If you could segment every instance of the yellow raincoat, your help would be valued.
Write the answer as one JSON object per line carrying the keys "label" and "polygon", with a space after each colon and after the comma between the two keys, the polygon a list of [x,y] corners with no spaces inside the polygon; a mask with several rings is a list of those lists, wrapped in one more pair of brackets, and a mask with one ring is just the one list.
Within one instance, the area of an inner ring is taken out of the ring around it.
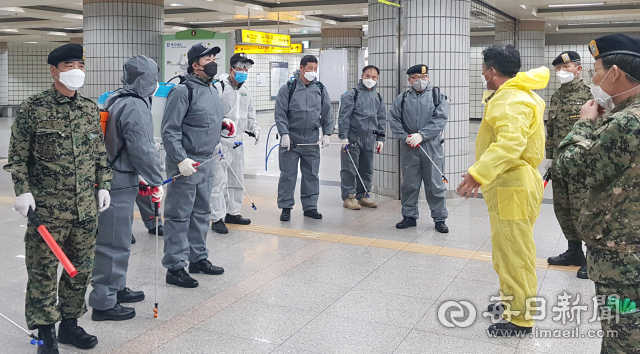
{"label": "yellow raincoat", "polygon": [[516,325],[531,327],[535,321],[525,319],[526,300],[537,295],[537,280],[535,266],[536,249],[533,234],[533,226],[539,214],[543,195],[543,181],[536,167],[542,162],[545,151],[545,134],[543,118],[546,102],[531,90],[546,88],[550,75],[548,68],[542,67],[525,72],[521,72],[506,82],[487,100],[483,118],[476,141],[476,163],[468,169],[474,179],[481,184],[482,191],[490,216],[491,229],[492,257],[494,268],[500,278],[500,290],[504,294],[503,303],[511,305],[511,317],[505,312],[504,318]]}

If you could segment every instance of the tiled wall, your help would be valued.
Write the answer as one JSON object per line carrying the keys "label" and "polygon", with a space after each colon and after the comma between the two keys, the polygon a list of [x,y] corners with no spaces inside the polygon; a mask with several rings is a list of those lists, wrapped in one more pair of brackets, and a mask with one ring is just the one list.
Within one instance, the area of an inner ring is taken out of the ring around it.
{"label": "tiled wall", "polygon": [[151,0],[144,3],[134,0],[105,0],[104,2],[90,1],[85,1],[84,8],[84,42],[87,65],[94,69],[87,72],[86,84],[84,92],[88,97],[95,99],[105,92],[121,86],[122,67],[125,61],[133,55],[145,55],[160,63],[161,35],[163,28],[163,2],[159,0]]}
{"label": "tiled wall", "polygon": [[17,105],[33,94],[46,90],[51,86],[53,82],[47,62],[48,55],[57,45],[10,43],[8,47],[8,104],[13,104]]}
{"label": "tiled wall", "polygon": [[9,83],[8,72],[8,57],[9,55],[8,48],[0,49],[0,105],[7,105],[9,102],[9,96],[8,98],[9,90],[9,86],[8,81]]}

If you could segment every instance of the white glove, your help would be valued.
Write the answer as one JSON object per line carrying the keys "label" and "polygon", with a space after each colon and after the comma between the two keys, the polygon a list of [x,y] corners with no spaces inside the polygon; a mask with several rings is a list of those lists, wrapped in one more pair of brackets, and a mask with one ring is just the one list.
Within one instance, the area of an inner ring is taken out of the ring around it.
{"label": "white glove", "polygon": [[198,170],[193,166],[197,163],[194,160],[187,158],[186,159],[179,163],[178,165],[180,173],[184,176],[189,176],[196,172]]}
{"label": "white glove", "polygon": [[318,143],[318,146],[319,144],[321,148],[325,148],[329,146],[330,146],[330,142],[329,135],[324,135]]}
{"label": "white glove", "polygon": [[98,210],[99,212],[103,212],[109,208],[110,204],[110,193],[109,191],[104,189],[100,189],[98,192]]}
{"label": "white glove", "polygon": [[253,145],[257,145],[259,143],[260,137],[260,131],[258,130],[256,130],[252,132],[255,136],[255,144]]}
{"label": "white glove", "polygon": [[152,187],[152,191],[154,191],[151,195],[154,202],[157,200],[158,202],[161,201],[161,200],[164,195],[164,191],[162,186]]}
{"label": "white glove", "polygon": [[145,185],[149,185],[148,184],[145,179],[141,176],[139,174],[139,183],[141,183]]}
{"label": "white glove", "polygon": [[406,143],[412,147],[414,148],[418,146],[423,140],[423,138],[421,134],[419,133],[415,133],[410,135],[409,135],[406,140]]}
{"label": "white glove", "polygon": [[376,144],[376,150],[378,154],[380,153],[384,145],[385,144],[381,141],[377,141]]}
{"label": "white glove", "polygon": [[290,138],[288,134],[283,134],[280,141],[280,147],[285,149],[290,150]]}
{"label": "white glove", "polygon": [[339,140],[342,145],[340,146],[344,149],[346,145],[350,144],[349,143],[348,139],[339,139]]}
{"label": "white glove", "polygon": [[236,125],[234,121],[230,119],[226,118],[225,117],[222,121],[222,126],[221,135],[224,137],[235,137],[236,133]]}
{"label": "white glove", "polygon": [[23,193],[16,197],[14,204],[14,209],[18,212],[24,217],[26,218],[30,208],[35,211],[36,208],[35,201],[31,193]]}

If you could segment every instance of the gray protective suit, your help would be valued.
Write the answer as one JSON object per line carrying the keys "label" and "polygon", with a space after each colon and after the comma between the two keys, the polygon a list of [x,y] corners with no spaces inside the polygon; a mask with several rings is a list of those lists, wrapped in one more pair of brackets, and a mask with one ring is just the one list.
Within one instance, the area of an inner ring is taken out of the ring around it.
{"label": "gray protective suit", "polygon": [[[228,74],[220,75],[220,81],[214,85],[220,94],[224,106],[225,118],[233,120],[236,124],[236,136],[232,138],[222,138],[220,148],[227,162],[220,160],[214,161],[214,186],[211,192],[210,204],[212,210],[211,221],[216,222],[224,217],[227,213],[233,215],[240,215],[244,194],[242,186],[229,167],[227,161],[244,185],[244,145],[233,150],[234,142],[243,142],[244,132],[260,132],[260,128],[256,121],[256,112],[253,106],[252,97],[245,84],[237,88],[229,81]],[[219,82],[224,82],[224,86]]]}
{"label": "gray protective suit", "polygon": [[[187,75],[184,83],[173,88],[169,94],[163,119],[161,132],[166,155],[166,169],[168,177],[180,174],[178,164],[188,157],[197,162],[202,162],[213,157],[218,152],[214,149],[220,141],[221,126],[223,117],[223,105],[215,88],[192,75]],[[181,176],[168,185],[165,202],[164,247],[165,254],[162,261],[163,265],[170,270],[177,270],[186,267],[187,261],[196,262],[208,257],[208,251],[206,247],[206,237],[209,227],[209,219],[211,212],[209,201],[214,181],[214,161],[197,167],[197,172],[187,177]],[[192,99],[189,105],[188,85],[192,90]]]}
{"label": "gray protective suit", "polygon": [[[334,123],[332,115],[330,98],[325,87],[322,92],[314,80],[307,87],[299,77],[300,71],[295,71],[294,76],[297,81],[294,91],[289,101],[289,88],[287,83],[280,88],[275,105],[275,122],[280,135],[289,134],[291,143],[318,143],[321,127],[323,135],[332,135]],[[299,146],[288,150],[280,148],[279,156],[280,177],[278,187],[278,208],[294,208],[294,195],[297,179],[298,163],[302,174],[300,197],[304,211],[317,209],[317,202],[319,194],[319,182],[320,146]]]}
{"label": "gray protective suit", "polygon": [[[375,86],[371,91],[360,81],[357,87],[358,92],[357,101],[354,103],[355,90],[351,90],[341,96],[341,102],[338,122],[339,128],[339,139],[349,139],[348,154],[341,151],[341,192],[343,201],[350,195],[355,194],[357,199],[363,198],[366,190],[371,191],[373,170],[373,159],[376,141],[385,141],[385,137],[373,135],[374,130],[384,134],[386,126],[386,108],[380,95],[375,90]],[[358,172],[363,179],[364,187],[356,174],[356,166]],[[349,154],[353,160],[352,163]]]}
{"label": "gray protective suit", "polygon": [[[149,97],[155,92],[159,71],[157,64],[151,59],[145,56],[134,56],[125,62],[122,80],[124,88],[111,95],[104,105],[109,114],[105,135],[105,143],[109,161],[112,165],[114,176],[112,183],[111,204],[107,210],[101,213],[98,218],[98,231],[92,280],[93,289],[89,297],[89,305],[98,310],[105,310],[115,307],[117,299],[117,291],[123,290],[126,284],[126,277],[130,252],[134,204],[138,190],[138,175],[142,176],[151,186],[161,186],[163,181],[160,169],[159,155],[155,147],[153,136],[153,123],[150,107]],[[127,94],[134,94],[143,98],[131,97],[118,97]],[[133,185],[135,188],[117,189]],[[116,159],[119,151],[121,155]]]}
{"label": "gray protective suit", "polygon": [[446,189],[440,174],[420,148],[411,148],[405,141],[408,135],[419,132],[423,137],[421,145],[440,169],[444,171],[444,156],[441,133],[445,127],[448,118],[449,110],[448,104],[443,94],[441,94],[439,107],[434,106],[431,83],[420,95],[412,88],[396,98],[390,111],[390,127],[393,133],[400,140],[401,166],[402,176],[401,193],[402,215],[406,217],[419,218],[418,201],[421,182],[424,183],[426,198],[431,210],[431,216],[436,222],[446,220],[448,213],[446,207]]}

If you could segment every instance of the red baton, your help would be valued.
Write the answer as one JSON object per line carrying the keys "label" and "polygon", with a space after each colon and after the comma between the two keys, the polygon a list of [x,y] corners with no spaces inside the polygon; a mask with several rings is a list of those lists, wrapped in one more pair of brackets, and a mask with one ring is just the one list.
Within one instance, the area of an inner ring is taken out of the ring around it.
{"label": "red baton", "polygon": [[28,218],[31,223],[35,226],[38,232],[42,237],[45,241],[51,250],[68,273],[70,277],[74,277],[79,273],[62,250],[53,238],[47,229],[42,223],[38,217],[33,210],[34,209],[29,208],[28,214]]}

